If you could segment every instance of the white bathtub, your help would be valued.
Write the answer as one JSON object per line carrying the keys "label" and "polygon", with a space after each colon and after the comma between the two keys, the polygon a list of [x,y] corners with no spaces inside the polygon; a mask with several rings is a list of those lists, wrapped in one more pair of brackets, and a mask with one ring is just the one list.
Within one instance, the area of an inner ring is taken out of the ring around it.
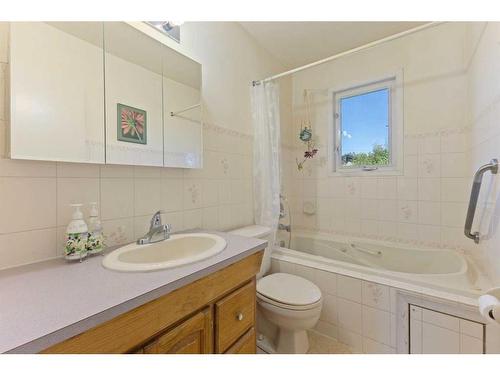
{"label": "white bathtub", "polygon": [[293,231],[290,248],[279,247],[273,251],[273,258],[339,273],[351,274],[355,273],[358,277],[370,279],[370,275],[384,278],[389,285],[396,286],[396,282],[403,282],[457,293],[474,299],[479,293],[481,289],[477,282],[476,272],[464,256],[457,251],[445,249],[416,248],[407,245],[335,235],[317,232],[299,231]]}

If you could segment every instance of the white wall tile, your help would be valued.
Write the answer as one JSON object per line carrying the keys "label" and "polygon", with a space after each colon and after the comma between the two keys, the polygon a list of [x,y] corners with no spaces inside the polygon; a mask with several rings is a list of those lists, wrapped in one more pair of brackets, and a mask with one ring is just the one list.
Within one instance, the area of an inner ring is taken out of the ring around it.
{"label": "white wall tile", "polygon": [[0,233],[7,233],[47,228],[56,227],[56,179],[51,178],[2,177],[0,180],[0,207],[2,207],[0,218]]}
{"label": "white wall tile", "polygon": [[331,324],[338,325],[338,314],[339,316],[338,308],[337,297],[327,294],[323,294],[323,305],[320,318],[321,320]]}
{"label": "white wall tile", "polygon": [[134,223],[133,218],[124,218],[126,219],[121,219],[103,220],[102,223],[103,227],[103,231],[105,235],[105,239],[107,246],[114,246],[133,242],[136,239],[134,231]]}
{"label": "white wall tile", "polygon": [[418,173],[419,177],[441,177],[441,154],[422,154],[424,155],[419,155],[418,160]]}
{"label": "white wall tile", "polygon": [[56,247],[56,228],[46,229],[6,234],[0,234],[0,269],[34,262],[44,259],[53,258],[57,256]]}
{"label": "white wall tile", "polygon": [[347,329],[356,333],[361,334],[362,332],[362,304],[354,302],[341,298],[337,298],[338,323],[339,327]]}
{"label": "white wall tile", "polygon": [[361,280],[341,275],[337,275],[337,296],[343,298],[359,303],[363,302],[362,301],[362,287]]}
{"label": "white wall tile", "polygon": [[465,153],[448,153],[442,155],[441,173],[442,177],[466,177],[468,174],[468,161]]}
{"label": "white wall tile", "polygon": [[426,224],[441,225],[441,206],[439,202],[435,202],[419,201],[418,206],[418,214],[419,218],[418,222],[421,224]]}
{"label": "white wall tile", "polygon": [[363,336],[384,344],[389,346],[391,343],[391,315],[389,312],[383,311],[366,306],[363,306],[362,315]]}
{"label": "white wall tile", "polygon": [[382,199],[397,199],[397,177],[386,177],[382,178],[377,178],[377,198]]}
{"label": "white wall tile", "polygon": [[438,178],[422,178],[418,180],[418,199],[422,201],[435,201],[439,202],[441,199],[441,180]]}
{"label": "white wall tile", "polygon": [[398,177],[398,199],[403,200],[418,200],[418,187],[417,178]]}
{"label": "white wall tile", "polygon": [[131,217],[134,215],[134,186],[133,179],[117,178],[105,178],[101,180],[101,214],[103,220]]}
{"label": "white wall tile", "polygon": [[337,295],[337,275],[334,273],[317,269],[315,270],[314,279],[309,281],[314,281],[323,293],[327,293],[331,295]]}
{"label": "white wall tile", "polygon": [[464,203],[447,202],[443,202],[441,206],[441,222],[443,226],[461,227],[464,225],[467,209],[467,205]]}
{"label": "white wall tile", "polygon": [[362,284],[362,303],[365,305],[376,308],[381,310],[390,311],[390,298],[389,287],[384,285],[363,281]]}
{"label": "white wall tile", "polygon": [[136,178],[134,181],[134,216],[150,215],[150,216],[161,208],[162,200],[162,181],[158,178]]}
{"label": "white wall tile", "polygon": [[184,210],[188,210],[202,207],[202,187],[201,180],[193,180],[189,179],[184,181],[183,206]]}
{"label": "white wall tile", "polygon": [[184,192],[183,181],[182,179],[172,178],[163,178],[161,182],[161,192],[162,209],[167,212],[178,211],[183,210],[183,203],[184,199],[183,196]]}
{"label": "white wall tile", "polygon": [[442,178],[441,183],[442,201],[447,202],[467,202],[469,198],[470,190],[472,185],[472,181],[467,178]]}

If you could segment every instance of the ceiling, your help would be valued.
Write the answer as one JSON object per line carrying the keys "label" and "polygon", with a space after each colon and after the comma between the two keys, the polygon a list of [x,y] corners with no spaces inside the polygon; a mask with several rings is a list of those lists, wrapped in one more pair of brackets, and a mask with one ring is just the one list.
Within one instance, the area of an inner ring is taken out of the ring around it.
{"label": "ceiling", "polygon": [[241,26],[255,38],[257,42],[277,59],[289,70],[336,54],[426,23],[424,22],[240,22]]}

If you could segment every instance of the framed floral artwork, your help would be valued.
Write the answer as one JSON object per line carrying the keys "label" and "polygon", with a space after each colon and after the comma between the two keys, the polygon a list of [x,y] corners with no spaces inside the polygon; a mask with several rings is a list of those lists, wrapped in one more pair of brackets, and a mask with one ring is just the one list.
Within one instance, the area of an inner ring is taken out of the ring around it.
{"label": "framed floral artwork", "polygon": [[146,111],[136,108],[119,103],[117,105],[117,139],[120,141],[143,144],[147,144],[147,115]]}

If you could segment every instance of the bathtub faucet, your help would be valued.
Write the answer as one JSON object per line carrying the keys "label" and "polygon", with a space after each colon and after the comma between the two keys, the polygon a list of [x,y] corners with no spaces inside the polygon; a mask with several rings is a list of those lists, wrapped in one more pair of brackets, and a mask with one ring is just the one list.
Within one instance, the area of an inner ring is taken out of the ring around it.
{"label": "bathtub faucet", "polygon": [[291,230],[291,226],[289,225],[287,225],[280,223],[278,225],[278,230],[285,230],[286,232],[290,232]]}

